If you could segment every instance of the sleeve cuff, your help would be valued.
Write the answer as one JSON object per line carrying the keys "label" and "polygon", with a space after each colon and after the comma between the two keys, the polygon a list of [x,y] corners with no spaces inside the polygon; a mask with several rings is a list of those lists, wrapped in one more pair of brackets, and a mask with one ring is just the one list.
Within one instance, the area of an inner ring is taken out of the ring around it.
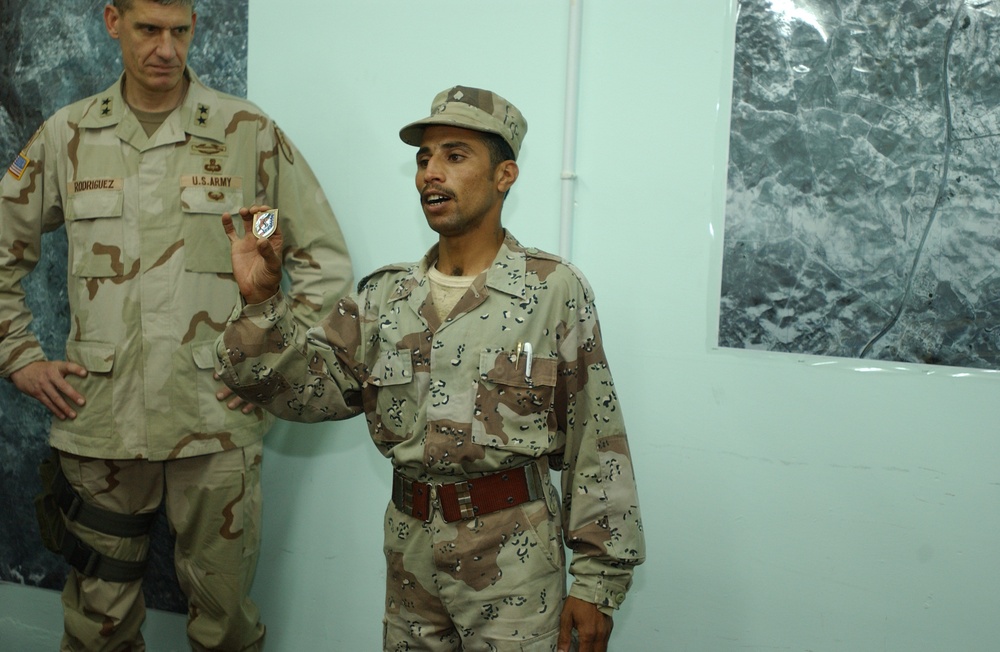
{"label": "sleeve cuff", "polygon": [[574,597],[596,605],[602,613],[609,616],[624,603],[628,588],[628,584],[624,584],[599,577],[591,578],[576,579],[570,589],[569,594]]}
{"label": "sleeve cuff", "polygon": [[[40,346],[36,345],[30,348],[26,347],[22,348],[17,358],[16,364],[0,369],[0,378],[9,379],[12,374],[21,369],[35,362],[43,362],[48,360]],[[79,362],[74,359],[73,362]]]}
{"label": "sleeve cuff", "polygon": [[229,356],[228,346],[226,341],[227,335],[233,331],[248,327],[252,330],[269,330],[277,324],[288,309],[282,292],[280,291],[264,302],[253,304],[247,304],[245,298],[241,295],[239,300],[235,305],[230,315],[226,329],[218,337],[216,341],[216,371],[220,376],[230,387],[234,387],[238,382],[238,375]]}
{"label": "sleeve cuff", "polygon": [[240,302],[235,306],[232,319],[233,321],[242,315],[253,318],[275,315],[284,303],[283,292],[280,290],[269,298],[262,302],[254,304],[247,303],[244,297],[240,294]]}

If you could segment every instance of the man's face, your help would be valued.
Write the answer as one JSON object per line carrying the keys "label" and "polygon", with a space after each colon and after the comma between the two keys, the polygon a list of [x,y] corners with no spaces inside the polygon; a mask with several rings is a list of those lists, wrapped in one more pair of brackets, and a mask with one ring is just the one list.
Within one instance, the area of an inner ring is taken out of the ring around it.
{"label": "man's face", "polygon": [[[484,226],[489,229],[498,227],[504,194],[516,178],[516,165],[509,161],[495,168],[491,165],[489,151],[478,132],[456,127],[434,125],[425,128],[420,146],[416,156],[417,168],[415,183],[420,194],[422,208],[430,227],[441,236],[459,236],[476,230]],[[510,173],[510,165],[514,168],[513,178]]]}
{"label": "man's face", "polygon": [[119,41],[128,84],[136,84],[138,91],[148,94],[169,94],[178,88],[184,73],[188,49],[193,36],[196,19],[191,7],[182,4],[162,5],[150,0],[136,0],[134,7],[123,14],[111,5],[105,8],[105,21],[109,34]]}

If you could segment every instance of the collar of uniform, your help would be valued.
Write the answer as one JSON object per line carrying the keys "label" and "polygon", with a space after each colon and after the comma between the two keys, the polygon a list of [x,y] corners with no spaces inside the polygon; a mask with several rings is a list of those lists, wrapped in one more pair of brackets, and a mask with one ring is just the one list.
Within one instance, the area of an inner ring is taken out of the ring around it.
{"label": "collar of uniform", "polygon": [[[181,123],[187,133],[203,138],[223,142],[225,138],[225,125],[219,110],[220,101],[217,93],[203,84],[189,67],[186,72],[190,85],[180,108],[181,114]],[[123,118],[126,103],[121,91],[124,77],[123,72],[116,82],[103,92],[94,97],[94,101],[87,109],[80,122],[80,127],[98,129],[119,124]]]}
{"label": "collar of uniform", "polygon": [[186,72],[190,81],[190,85],[185,98],[181,106],[181,124],[185,126],[186,132],[197,137],[224,142],[226,125],[220,111],[220,98],[218,93],[203,84],[189,67]]}
{"label": "collar of uniform", "polygon": [[124,77],[123,72],[114,84],[104,91],[93,98],[93,102],[86,109],[79,123],[80,128],[98,129],[118,124],[122,119],[125,109],[125,102],[121,90]]}
{"label": "collar of uniform", "polygon": [[486,271],[486,286],[504,293],[520,298],[524,298],[526,294],[525,284],[526,266],[526,250],[509,231],[505,231],[505,238],[492,264]]}
{"label": "collar of uniform", "polygon": [[[520,298],[525,296],[526,249],[506,230],[504,239],[496,256],[490,266],[473,281],[473,288],[487,287]],[[390,301],[407,298],[416,286],[424,284],[427,278],[427,269],[438,260],[438,244],[434,244],[418,264],[413,266],[407,276],[397,287]]]}

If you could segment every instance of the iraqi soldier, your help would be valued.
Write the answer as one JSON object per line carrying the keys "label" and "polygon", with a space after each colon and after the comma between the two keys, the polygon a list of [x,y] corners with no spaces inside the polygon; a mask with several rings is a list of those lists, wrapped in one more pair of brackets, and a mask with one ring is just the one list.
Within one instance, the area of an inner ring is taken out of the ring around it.
{"label": "iraqi soldier", "polygon": [[[296,148],[257,106],[206,87],[185,63],[196,22],[192,0],[116,0],[103,9],[107,32],[120,43],[125,72],[107,91],[61,109],[43,124],[0,180],[0,374],[47,406],[54,416],[50,439],[62,462],[54,496],[66,513],[62,552],[72,566],[63,595],[65,622],[62,650],[141,650],[144,607],[140,584],[148,549],[148,524],[162,501],[175,536],[175,565],[179,582],[189,601],[188,635],[195,650],[258,650],[265,630],[248,595],[258,556],[261,508],[260,486],[261,442],[274,417],[233,395],[214,375],[214,343],[240,293],[233,281],[229,244],[218,220],[225,211],[256,202],[280,206],[285,247],[277,254],[287,275],[291,317],[302,329],[318,320],[351,285],[351,267],[342,234],[319,184]],[[21,281],[39,259],[42,233],[65,225],[68,239],[68,300],[72,318],[65,360],[48,360],[32,333]]]}
{"label": "iraqi soldier", "polygon": [[[491,91],[455,86],[434,98],[430,116],[402,128],[401,140],[416,147],[416,184],[425,218],[440,238],[420,262],[384,267],[362,280],[359,287],[308,333],[294,319],[277,281],[284,225],[268,239],[239,236],[229,215],[222,218],[232,244],[234,272],[246,305],[237,309],[217,345],[221,377],[242,396],[289,420],[312,422],[365,414],[374,444],[393,464],[393,489],[384,520],[387,573],[384,650],[567,650],[575,634],[583,652],[606,651],[614,610],[620,606],[631,583],[633,568],[644,560],[644,540],[625,427],[603,347],[592,290],[578,270],[560,258],[520,244],[500,223],[504,198],[518,177],[517,156],[528,125],[515,107]],[[564,541],[572,553],[568,566],[574,580],[566,596]],[[263,206],[240,210],[244,228]],[[561,498],[549,472],[561,471]]]}

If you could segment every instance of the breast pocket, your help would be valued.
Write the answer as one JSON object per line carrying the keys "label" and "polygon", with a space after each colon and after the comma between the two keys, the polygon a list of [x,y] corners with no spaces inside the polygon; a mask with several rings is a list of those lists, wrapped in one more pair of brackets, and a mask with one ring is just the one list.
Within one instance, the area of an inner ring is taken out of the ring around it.
{"label": "breast pocket", "polygon": [[393,444],[412,438],[419,409],[419,398],[414,377],[411,355],[409,350],[391,350],[383,352],[372,366],[370,375],[368,379],[369,391],[374,391],[377,408],[370,431],[376,444]]}
{"label": "breast pocket", "polygon": [[123,248],[124,239],[122,214],[124,201],[124,190],[117,187],[112,189],[93,190],[71,193],[67,205],[67,235],[70,245],[70,272],[78,277],[113,277],[125,275],[126,266]]}
{"label": "breast pocket", "polygon": [[185,267],[186,271],[231,274],[232,270],[230,251],[230,244],[222,227],[221,216],[224,212],[236,212],[243,203],[242,192],[231,188],[208,186],[188,186],[181,187],[181,205],[184,216],[183,234],[185,245]]}
{"label": "breast pocket", "polygon": [[526,376],[524,356],[517,362],[508,352],[482,352],[480,359],[480,377],[476,396],[472,427],[472,440],[478,444],[537,457],[549,448],[555,433],[555,423],[553,408],[558,363],[556,359],[537,357],[533,359],[530,378]]}

